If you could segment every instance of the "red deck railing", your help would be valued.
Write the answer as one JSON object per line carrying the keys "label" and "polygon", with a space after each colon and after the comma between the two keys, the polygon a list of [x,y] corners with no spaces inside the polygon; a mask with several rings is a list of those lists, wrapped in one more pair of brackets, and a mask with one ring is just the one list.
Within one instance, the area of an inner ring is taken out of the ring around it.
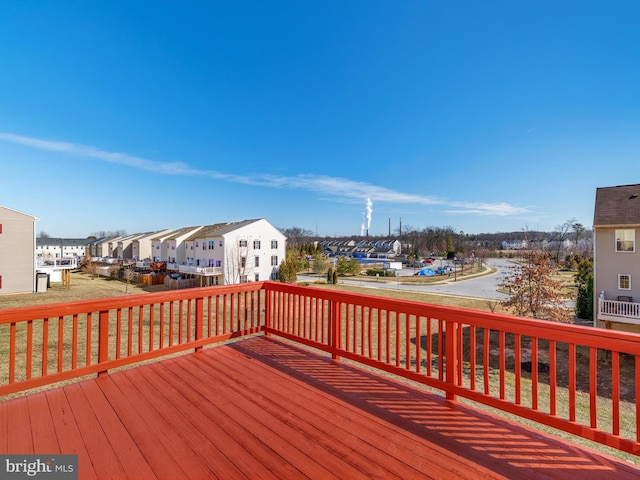
{"label": "red deck railing", "polygon": [[576,326],[400,300],[269,282],[257,282],[240,285],[204,288],[5,310],[0,311],[0,338],[8,340],[0,350],[0,396],[47,384],[91,374],[100,374],[117,367],[258,332],[277,335],[326,352],[336,359],[344,358],[442,390],[452,402],[459,396],[640,456],[640,335]]}

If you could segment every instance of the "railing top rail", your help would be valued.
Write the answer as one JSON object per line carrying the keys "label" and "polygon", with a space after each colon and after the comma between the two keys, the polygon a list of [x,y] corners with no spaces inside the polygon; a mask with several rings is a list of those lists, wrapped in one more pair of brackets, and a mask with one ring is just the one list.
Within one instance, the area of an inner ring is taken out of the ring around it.
{"label": "railing top rail", "polygon": [[5,309],[0,309],[0,324],[4,324],[35,319],[50,318],[61,316],[139,306],[217,295],[259,290],[263,287],[263,282],[251,282],[240,284],[184,289],[142,294],[126,295],[118,297],[111,297],[71,302],[38,305]]}

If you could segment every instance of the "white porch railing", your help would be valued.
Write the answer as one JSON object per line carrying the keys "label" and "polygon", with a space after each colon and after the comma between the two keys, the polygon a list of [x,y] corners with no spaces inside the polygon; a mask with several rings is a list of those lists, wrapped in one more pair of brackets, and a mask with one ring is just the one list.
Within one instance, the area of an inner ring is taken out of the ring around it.
{"label": "white porch railing", "polygon": [[78,259],[74,257],[72,258],[47,258],[37,257],[37,267],[40,268],[66,269],[73,269],[77,268],[78,264]]}
{"label": "white porch railing", "polygon": [[640,324],[640,303],[611,300],[605,300],[602,295],[599,298],[598,320],[611,321],[625,323]]}
{"label": "white porch railing", "polygon": [[206,267],[198,266],[180,265],[178,269],[179,273],[185,273],[201,275],[209,276],[210,275],[222,275],[222,267]]}

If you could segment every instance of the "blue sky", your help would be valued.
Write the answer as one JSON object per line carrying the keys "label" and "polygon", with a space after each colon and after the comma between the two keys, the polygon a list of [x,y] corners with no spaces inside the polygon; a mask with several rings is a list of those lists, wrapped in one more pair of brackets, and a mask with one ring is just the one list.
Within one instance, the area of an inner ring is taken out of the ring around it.
{"label": "blue sky", "polygon": [[596,187],[640,183],[640,3],[633,1],[363,1],[125,2],[4,1],[0,20],[0,204],[39,217],[38,228],[52,236],[83,237],[100,230],[125,230],[129,233],[263,217],[278,227],[300,227],[326,235],[358,235],[368,221],[370,234],[383,235],[398,227],[450,226],[465,233],[550,230],[572,218],[591,228]]}

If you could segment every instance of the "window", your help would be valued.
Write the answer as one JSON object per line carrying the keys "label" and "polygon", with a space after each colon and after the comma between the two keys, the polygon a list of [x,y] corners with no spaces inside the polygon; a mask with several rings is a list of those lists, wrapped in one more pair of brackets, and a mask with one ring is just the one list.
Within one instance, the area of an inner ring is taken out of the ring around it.
{"label": "window", "polygon": [[276,240],[272,240],[271,243],[271,249],[277,249],[278,247],[278,241]]}
{"label": "window", "polygon": [[253,243],[253,249],[259,249],[261,248],[261,244],[260,240],[254,240]]}
{"label": "window", "polygon": [[254,265],[256,268],[259,267],[259,256],[255,256],[254,259]]}
{"label": "window", "polygon": [[631,275],[629,274],[619,274],[618,277],[618,289],[621,290],[631,290]]}
{"label": "window", "polygon": [[272,255],[271,258],[271,266],[278,266],[278,256],[276,255]]}
{"label": "window", "polygon": [[635,229],[615,229],[616,247],[616,252],[635,252]]}
{"label": "window", "polygon": [[215,249],[215,240],[212,240],[208,242],[208,248],[211,250]]}
{"label": "window", "polygon": [[247,240],[240,240],[239,242],[239,246],[242,247],[247,247]]}
{"label": "window", "polygon": [[258,282],[259,280],[259,273],[255,273],[255,281]]}
{"label": "window", "polygon": [[247,277],[246,275],[242,275],[240,278],[240,282],[243,283],[247,283]]}
{"label": "window", "polygon": [[223,241],[221,238],[219,241],[219,246],[222,247],[223,245]]}
{"label": "window", "polygon": [[246,257],[242,256],[244,257],[241,257],[241,268],[244,268],[246,265]]}

